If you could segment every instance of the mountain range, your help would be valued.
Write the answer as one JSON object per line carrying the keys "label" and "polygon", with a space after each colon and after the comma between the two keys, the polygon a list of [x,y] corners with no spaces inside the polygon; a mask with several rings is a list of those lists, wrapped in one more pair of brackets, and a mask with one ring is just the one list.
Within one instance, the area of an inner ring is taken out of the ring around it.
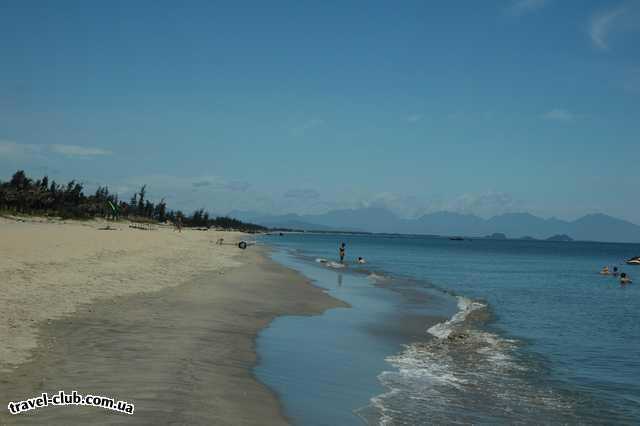
{"label": "mountain range", "polygon": [[447,236],[458,235],[472,237],[479,237],[503,232],[510,238],[532,237],[538,239],[545,239],[556,234],[565,234],[576,240],[591,241],[640,243],[640,226],[630,222],[603,214],[590,214],[572,221],[567,221],[554,218],[545,219],[528,213],[508,213],[484,219],[475,215],[444,211],[426,214],[416,219],[402,219],[386,208],[372,207],[368,208],[335,210],[322,214],[300,215],[295,214],[277,215],[267,215],[249,211],[232,211],[228,215],[242,220],[273,228],[284,228],[301,230],[334,231],[352,231],[386,233],[440,235]]}

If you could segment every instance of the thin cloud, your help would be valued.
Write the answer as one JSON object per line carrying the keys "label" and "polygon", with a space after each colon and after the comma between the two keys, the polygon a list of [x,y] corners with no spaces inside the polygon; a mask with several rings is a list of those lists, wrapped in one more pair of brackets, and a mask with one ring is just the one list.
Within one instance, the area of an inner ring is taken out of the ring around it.
{"label": "thin cloud", "polygon": [[252,185],[246,181],[229,179],[219,176],[209,175],[179,176],[168,174],[152,174],[127,177],[112,185],[124,200],[129,197],[143,185],[147,185],[148,199],[157,200],[164,198],[171,208],[189,212],[199,208],[204,208],[214,214],[236,210],[249,210],[274,211],[277,206],[270,196],[252,189]]}
{"label": "thin cloud", "polygon": [[300,136],[306,133],[311,130],[315,129],[324,125],[325,121],[321,119],[317,118],[313,118],[297,126],[292,127],[290,130],[291,135],[296,136]]}
{"label": "thin cloud", "polygon": [[468,114],[464,112],[460,111],[455,111],[457,112],[453,112],[446,115],[446,118],[452,120],[457,120],[465,118]]}
{"label": "thin cloud", "polygon": [[113,152],[99,148],[87,147],[72,145],[54,144],[49,146],[49,148],[52,152],[60,154],[69,157],[83,157],[104,156],[111,155]]}
{"label": "thin cloud", "polygon": [[411,114],[406,117],[405,120],[410,123],[414,123],[419,121],[422,120],[423,116],[424,115],[418,114]]}
{"label": "thin cloud", "polygon": [[521,211],[526,207],[523,202],[515,198],[512,194],[504,192],[489,191],[481,193],[468,193],[453,197],[430,197],[384,192],[367,196],[363,194],[351,194],[350,199],[351,203],[345,200],[339,208],[351,208],[374,207],[387,209],[402,218],[418,218],[429,213],[448,211],[466,214],[473,214],[483,217],[490,217],[498,214]]}
{"label": "thin cloud", "polygon": [[318,199],[320,196],[319,192],[313,189],[292,189],[285,192],[284,195],[285,198],[298,199],[306,199],[304,200]]}
{"label": "thin cloud", "polygon": [[626,72],[624,76],[623,85],[624,90],[632,94],[636,94],[640,93],[640,68],[636,68],[638,69],[633,69]]}
{"label": "thin cloud", "polygon": [[49,145],[29,144],[19,143],[4,140],[6,141],[0,141],[0,155],[6,158],[42,157],[51,152],[59,154],[68,157],[88,157],[112,155],[110,151],[98,148],[77,146],[73,145],[53,144]]}
{"label": "thin cloud", "polygon": [[21,144],[11,141],[4,140],[0,140],[0,155],[6,158],[22,157],[31,155],[40,152],[42,146],[30,144]]}
{"label": "thin cloud", "polygon": [[517,16],[522,16],[540,9],[547,5],[550,2],[547,0],[516,0],[509,6],[508,10],[512,15]]}
{"label": "thin cloud", "polygon": [[201,191],[218,192],[222,191],[237,192],[244,192],[252,186],[247,182],[238,180],[230,180],[217,176],[209,176],[205,175],[190,177],[178,176],[159,174],[154,175],[147,175],[130,177],[121,182],[121,187],[124,188],[136,189],[143,185],[148,185],[149,188],[160,188],[164,191],[171,192]]}
{"label": "thin cloud", "polygon": [[221,178],[213,177],[209,179],[195,181],[191,183],[191,186],[196,189],[202,188],[214,190],[223,190],[240,192],[244,192],[248,190],[251,186],[248,182],[244,181],[227,181]]}
{"label": "thin cloud", "polygon": [[19,148],[19,145],[13,142],[5,141],[0,141],[0,155],[4,156],[5,157],[9,157],[15,155],[15,154]]}
{"label": "thin cloud", "polygon": [[362,196],[358,201],[357,196],[351,198],[357,201],[355,207],[359,208],[363,207],[368,208],[383,208],[388,210],[403,218],[414,218],[419,216],[429,207],[427,202],[413,195],[409,195],[390,192],[381,192],[375,194]]}
{"label": "thin cloud", "polygon": [[578,117],[569,111],[564,109],[553,109],[541,115],[543,118],[548,120],[557,121],[569,122],[574,120]]}
{"label": "thin cloud", "polygon": [[523,210],[524,205],[521,201],[516,199],[510,193],[489,191],[488,192],[479,194],[464,194],[449,202],[446,209],[452,211],[467,214],[473,214],[485,217],[490,217],[495,215]]}
{"label": "thin cloud", "polygon": [[249,183],[245,181],[229,181],[231,182],[226,182],[224,185],[224,189],[235,192],[245,192],[251,187],[250,183]]}
{"label": "thin cloud", "polygon": [[611,9],[594,15],[590,23],[589,34],[595,47],[604,50],[608,50],[609,47],[608,42],[608,38],[611,31],[614,27],[615,22],[624,15],[626,11],[626,7],[622,6],[618,6],[617,8]]}

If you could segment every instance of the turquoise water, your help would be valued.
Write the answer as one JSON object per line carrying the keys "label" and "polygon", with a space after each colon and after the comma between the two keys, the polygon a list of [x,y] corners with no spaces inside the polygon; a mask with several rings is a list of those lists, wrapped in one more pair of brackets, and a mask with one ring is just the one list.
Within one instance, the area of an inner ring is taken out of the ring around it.
{"label": "turquoise water", "polygon": [[[640,245],[479,240],[467,241],[412,237],[355,236],[288,234],[265,237],[265,242],[276,248],[275,259],[304,273],[331,294],[351,304],[353,308],[331,310],[319,317],[279,317],[257,340],[261,362],[255,374],[280,395],[286,412],[299,424],[357,424],[363,422],[393,424],[440,423],[553,422],[576,423],[639,423],[640,415],[640,269],[620,264],[623,259],[640,254]],[[344,270],[335,270],[313,261],[317,258],[336,259],[338,242],[347,242],[347,261],[363,255],[369,263],[359,267],[352,263]],[[621,287],[615,278],[597,274],[606,265],[617,265],[639,283]],[[380,281],[372,272],[387,277]]]}

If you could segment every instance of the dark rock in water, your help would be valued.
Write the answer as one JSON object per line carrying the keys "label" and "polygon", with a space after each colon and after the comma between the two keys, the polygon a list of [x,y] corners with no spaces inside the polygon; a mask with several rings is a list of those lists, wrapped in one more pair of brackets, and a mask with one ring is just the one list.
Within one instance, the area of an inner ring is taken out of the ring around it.
{"label": "dark rock in water", "polygon": [[503,233],[494,233],[490,235],[485,237],[487,239],[502,240],[506,240],[507,238],[507,236]]}
{"label": "dark rock in water", "polygon": [[560,234],[549,237],[545,240],[548,241],[552,241],[569,242],[574,241],[571,237],[565,234]]}
{"label": "dark rock in water", "polygon": [[452,341],[460,341],[465,340],[468,336],[468,334],[463,332],[459,332],[457,333],[451,333],[448,337],[447,335],[447,340]]}

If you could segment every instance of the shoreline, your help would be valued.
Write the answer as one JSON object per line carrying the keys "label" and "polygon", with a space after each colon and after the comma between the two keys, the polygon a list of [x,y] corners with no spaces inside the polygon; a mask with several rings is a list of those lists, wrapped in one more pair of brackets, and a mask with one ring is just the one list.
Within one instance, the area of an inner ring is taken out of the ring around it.
{"label": "shoreline", "polygon": [[[377,376],[385,389],[370,400],[375,410],[362,409],[375,423],[381,418],[389,422],[412,423],[419,418],[432,423],[448,423],[462,419],[471,423],[489,420],[500,423],[518,419],[533,423],[546,419],[567,423],[582,421],[600,422],[608,418],[623,423],[637,418],[636,407],[632,405],[637,386],[625,375],[600,375],[603,388],[585,390],[579,378],[556,375],[563,360],[572,360],[596,371],[612,373],[611,369],[577,357],[560,345],[566,337],[549,339],[545,345],[537,344],[543,332],[528,332],[525,323],[554,327],[561,322],[539,321],[539,316],[529,315],[523,325],[517,313],[546,313],[550,319],[560,310],[541,310],[527,297],[535,297],[553,303],[562,303],[565,295],[597,297],[606,302],[600,312],[618,313],[622,298],[630,308],[633,287],[619,287],[616,282],[600,277],[593,265],[606,264],[615,253],[601,252],[601,247],[593,245],[578,245],[575,252],[566,253],[558,259],[549,258],[543,245],[533,246],[528,252],[512,254],[518,246],[503,248],[488,241],[469,252],[445,247],[446,243],[426,241],[419,252],[411,242],[396,245],[393,250],[379,250],[384,242],[353,239],[348,242],[355,252],[375,261],[364,274],[353,274],[370,277],[374,288],[386,288],[409,298],[400,312],[411,312],[420,305],[433,313],[436,307],[415,290],[433,291],[456,302],[450,313],[431,327],[424,327],[422,336],[390,356],[385,354],[388,366]],[[327,287],[337,294],[354,287],[357,283],[347,281],[351,267],[337,271],[314,264],[313,260],[319,256],[328,257],[330,247],[335,245],[331,237],[308,237],[292,236],[277,244],[285,249],[289,247],[287,264],[298,264],[315,276],[325,279]],[[309,419],[316,413],[306,410],[283,377],[289,374],[280,349],[271,344],[270,349],[274,355],[270,368],[265,374],[289,396],[290,405],[298,404],[298,418]],[[633,348],[627,337],[634,326],[627,326],[618,332],[611,324],[608,342],[621,348]],[[614,396],[604,386],[625,383],[625,391]],[[612,352],[587,343],[585,348],[607,354]],[[322,370],[306,368],[295,377],[307,377],[309,371]],[[619,363],[618,368],[627,374],[634,370]],[[351,302],[355,310],[371,304]],[[281,324],[281,330],[294,329],[295,324]],[[341,389],[346,389],[345,380],[338,376]],[[303,333],[310,333],[309,321],[303,327]],[[329,271],[340,277],[337,286]],[[632,317],[623,310],[617,318]],[[394,263],[404,256],[407,265]],[[556,353],[549,351],[551,345],[560,350]],[[409,325],[406,319],[401,318],[402,326]],[[281,332],[269,334],[273,340]],[[410,277],[426,277],[419,281]],[[624,246],[617,249],[624,254]]]}
{"label": "shoreline", "polygon": [[[426,327],[448,319],[436,307],[442,308],[443,297],[439,295],[422,295],[407,289],[379,285],[364,274],[351,270],[337,270],[321,266],[310,257],[281,250],[274,254],[273,259],[280,264],[298,271],[331,295],[353,306],[348,310],[332,310],[323,315],[300,318],[281,317],[261,333],[258,347],[264,360],[257,369],[258,378],[276,391],[287,408],[289,415],[299,424],[362,424],[363,417],[377,424],[372,399],[386,391],[378,376],[393,367],[386,361],[388,357],[396,355],[412,342],[429,338],[426,334]],[[323,401],[323,410],[315,408],[315,401]],[[361,352],[366,347],[366,354]]]}
{"label": "shoreline", "polygon": [[[347,306],[309,282],[304,276],[269,259],[265,248],[255,246],[243,251],[226,246],[225,250],[233,250],[239,264],[228,268],[196,271],[185,283],[78,303],[72,311],[38,323],[36,346],[29,348],[30,359],[13,365],[11,369],[0,372],[1,396],[4,404],[0,424],[57,423],[107,423],[172,422],[231,424],[288,424],[275,391],[258,381],[253,369],[257,363],[256,340],[258,333],[276,317],[284,315],[317,315],[330,308]],[[136,408],[132,417],[93,407],[47,407],[16,416],[10,415],[5,407],[8,402],[29,398],[44,392],[54,393],[60,390],[98,394],[132,402]],[[212,249],[209,254],[220,254]]]}

